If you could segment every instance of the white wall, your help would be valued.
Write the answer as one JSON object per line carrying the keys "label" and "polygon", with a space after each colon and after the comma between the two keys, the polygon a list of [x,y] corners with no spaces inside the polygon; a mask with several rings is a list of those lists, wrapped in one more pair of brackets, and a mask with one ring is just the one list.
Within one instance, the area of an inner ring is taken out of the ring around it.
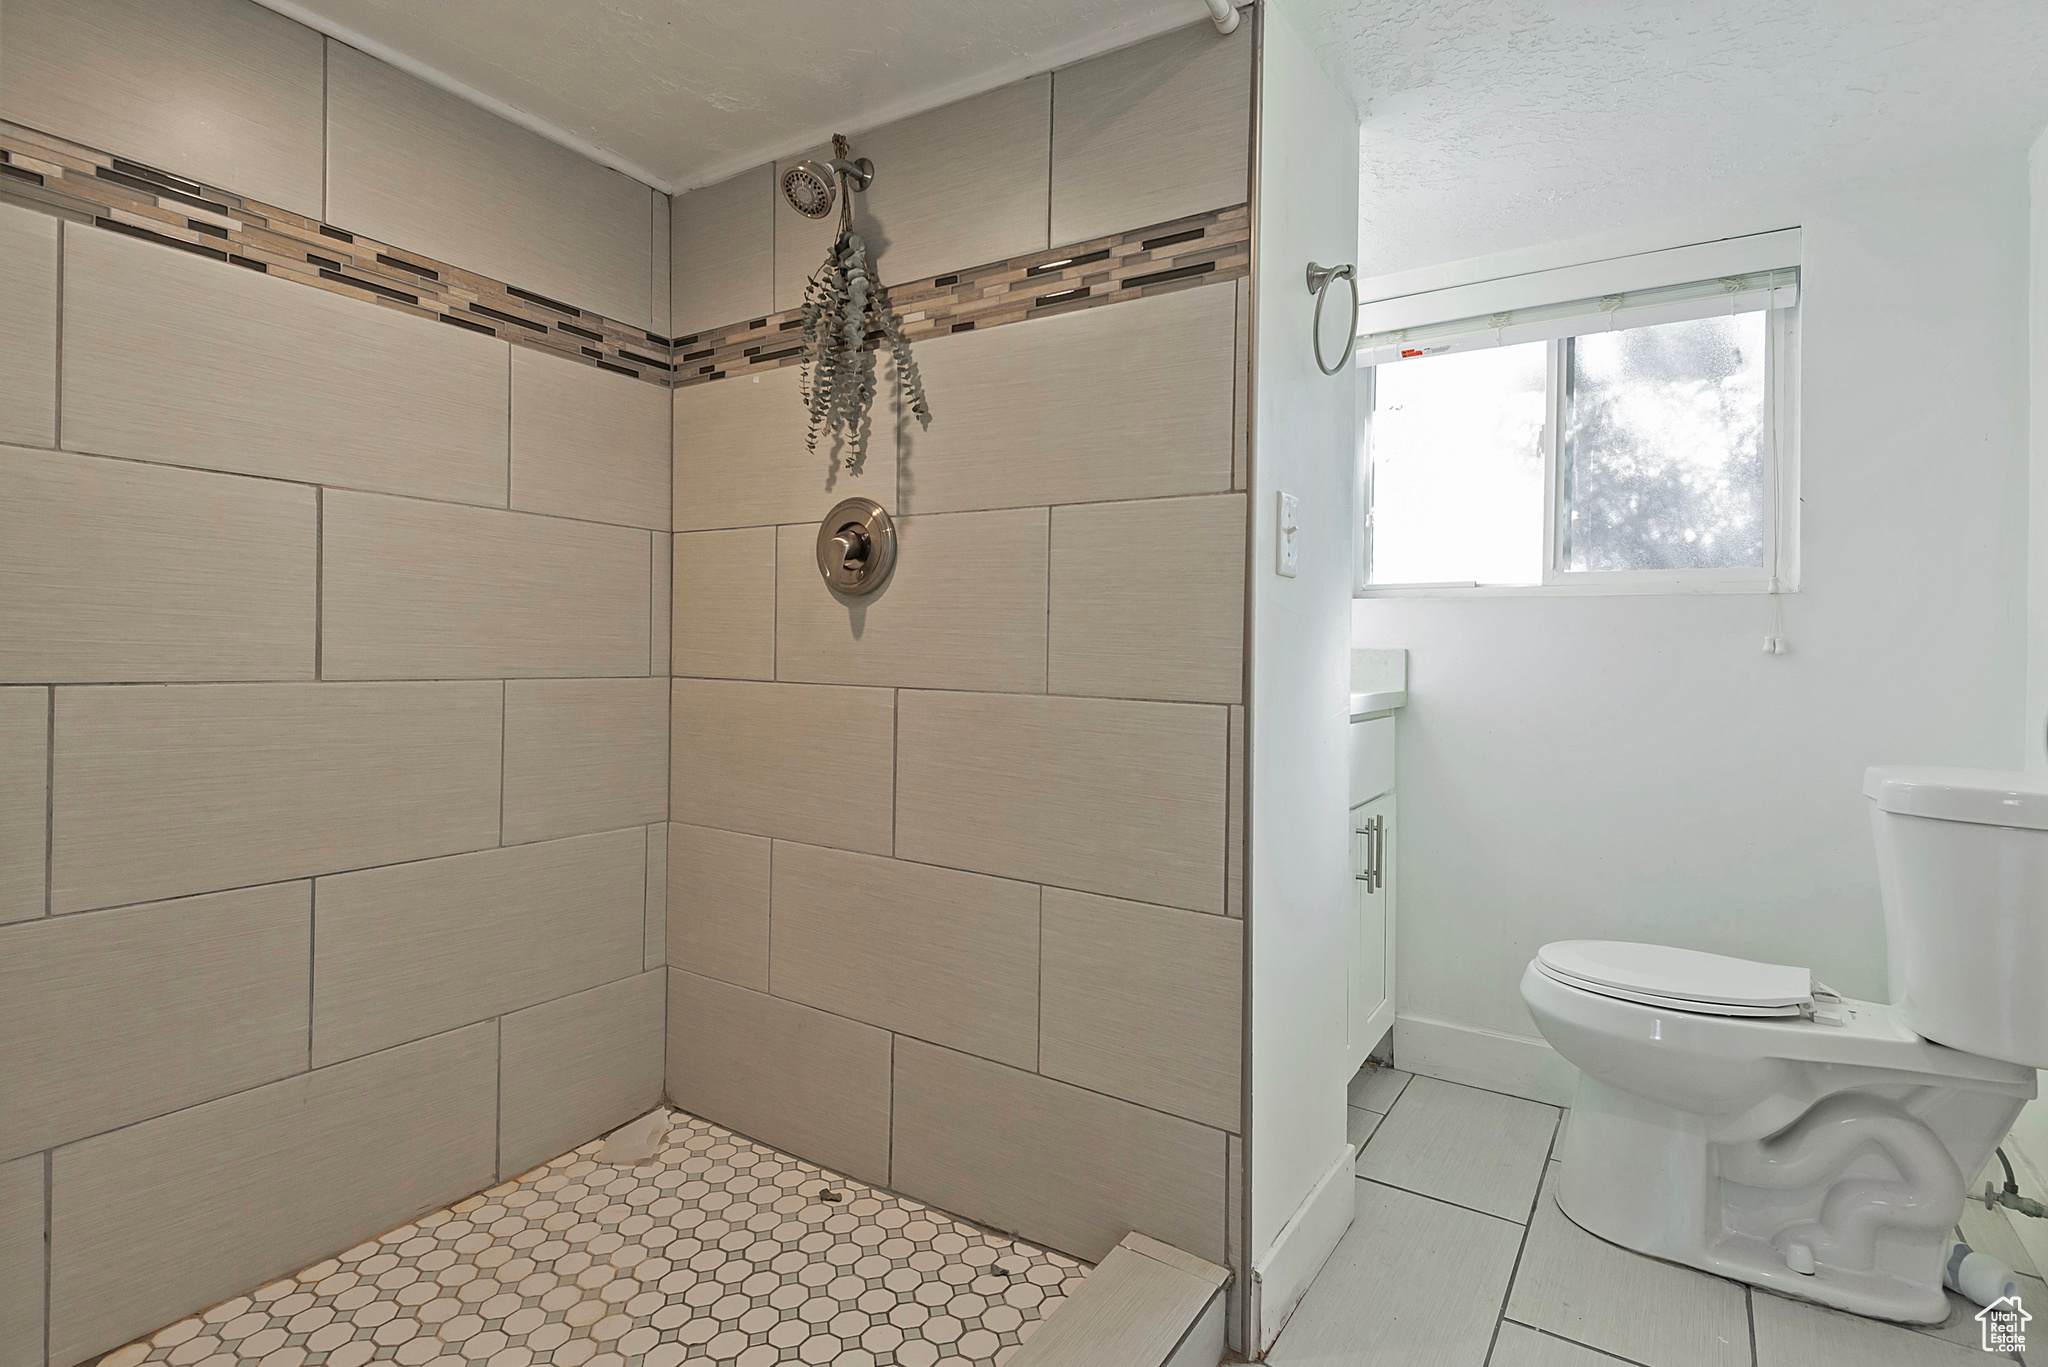
{"label": "white wall", "polygon": [[[1256,1263],[1345,1146],[1346,927],[1350,909],[1346,741],[1354,370],[1324,377],[1309,353],[1314,300],[1303,284],[1307,262],[1351,262],[1356,248],[1357,115],[1276,5],[1264,14],[1254,360],[1255,420],[1251,488],[1252,687],[1250,696],[1251,940],[1251,1258]],[[1298,578],[1276,575],[1278,491],[1298,496],[1302,547]],[[1341,349],[1343,329],[1326,330]]]}
{"label": "white wall", "polygon": [[[1411,701],[1400,722],[1400,1033],[1456,1053],[1461,1033],[1414,1028],[1421,1019],[1533,1038],[1516,982],[1537,946],[1561,938],[1636,938],[1807,966],[1851,996],[1886,997],[1885,948],[1860,776],[1870,763],[1939,763],[2017,768],[2027,640],[2027,175],[2021,158],[1899,172],[1894,178],[1660,225],[1607,224],[1604,238],[1518,252],[1513,259],[1422,269],[1367,287],[1373,297],[1772,228],[1802,226],[1802,585],[1783,605],[1792,653],[1764,656],[1769,600],[1755,595],[1365,599],[1353,605],[1355,644],[1409,648]],[[1476,1057],[1489,1041],[1465,1035]]]}

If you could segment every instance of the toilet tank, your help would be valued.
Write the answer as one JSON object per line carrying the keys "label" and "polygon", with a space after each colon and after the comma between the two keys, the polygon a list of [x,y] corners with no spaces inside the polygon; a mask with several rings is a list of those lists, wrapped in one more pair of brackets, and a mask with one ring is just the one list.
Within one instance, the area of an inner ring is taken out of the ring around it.
{"label": "toilet tank", "polygon": [[1952,768],[1873,767],[1867,771],[1863,788],[1873,822],[1888,949],[1891,999],[1904,1023],[1925,1038],[1956,1049],[2037,1068],[2048,1067],[2048,781],[2023,774]]}

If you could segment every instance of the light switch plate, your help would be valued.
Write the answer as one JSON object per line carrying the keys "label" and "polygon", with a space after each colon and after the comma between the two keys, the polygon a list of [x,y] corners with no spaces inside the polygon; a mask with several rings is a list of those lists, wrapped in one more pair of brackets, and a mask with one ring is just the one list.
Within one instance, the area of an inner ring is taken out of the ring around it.
{"label": "light switch plate", "polygon": [[1300,531],[1298,521],[1298,498],[1281,491],[1278,495],[1278,554],[1277,573],[1284,577],[1298,577],[1300,545]]}

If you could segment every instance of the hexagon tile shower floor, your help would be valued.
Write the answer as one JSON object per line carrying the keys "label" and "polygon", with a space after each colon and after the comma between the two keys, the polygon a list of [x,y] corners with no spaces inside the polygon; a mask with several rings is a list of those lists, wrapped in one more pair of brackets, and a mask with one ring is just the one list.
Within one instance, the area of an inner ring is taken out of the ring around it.
{"label": "hexagon tile shower floor", "polygon": [[664,1152],[636,1166],[599,1164],[596,1139],[544,1166],[105,1355],[97,1367],[360,1367],[380,1360],[416,1367],[673,1367],[689,1361],[746,1367],[785,1362],[864,1367],[1002,1363],[1087,1276],[1086,1264],[975,1227],[909,1200],[837,1176],[678,1111]]}

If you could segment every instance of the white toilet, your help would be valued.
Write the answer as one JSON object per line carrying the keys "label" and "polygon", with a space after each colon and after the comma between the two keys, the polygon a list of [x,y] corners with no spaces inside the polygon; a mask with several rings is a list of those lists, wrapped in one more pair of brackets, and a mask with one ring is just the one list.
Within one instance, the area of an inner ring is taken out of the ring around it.
{"label": "white toilet", "polygon": [[1949,1314],[1941,1280],[1946,1242],[1961,1212],[1966,1183],[1981,1170],[2036,1090],[2034,1068],[2048,1065],[2048,782],[2017,774],[1962,769],[1872,768],[1867,774],[1890,961],[1890,1005],[1839,999],[1804,970],[1654,945],[1576,940],[1543,946],[1523,977],[1520,991],[1544,1037],[1582,1073],[1565,1139],[1558,1204],[1574,1222],[1603,1239],[1657,1257],[1866,1315],[1911,1322],[1938,1322]]}

